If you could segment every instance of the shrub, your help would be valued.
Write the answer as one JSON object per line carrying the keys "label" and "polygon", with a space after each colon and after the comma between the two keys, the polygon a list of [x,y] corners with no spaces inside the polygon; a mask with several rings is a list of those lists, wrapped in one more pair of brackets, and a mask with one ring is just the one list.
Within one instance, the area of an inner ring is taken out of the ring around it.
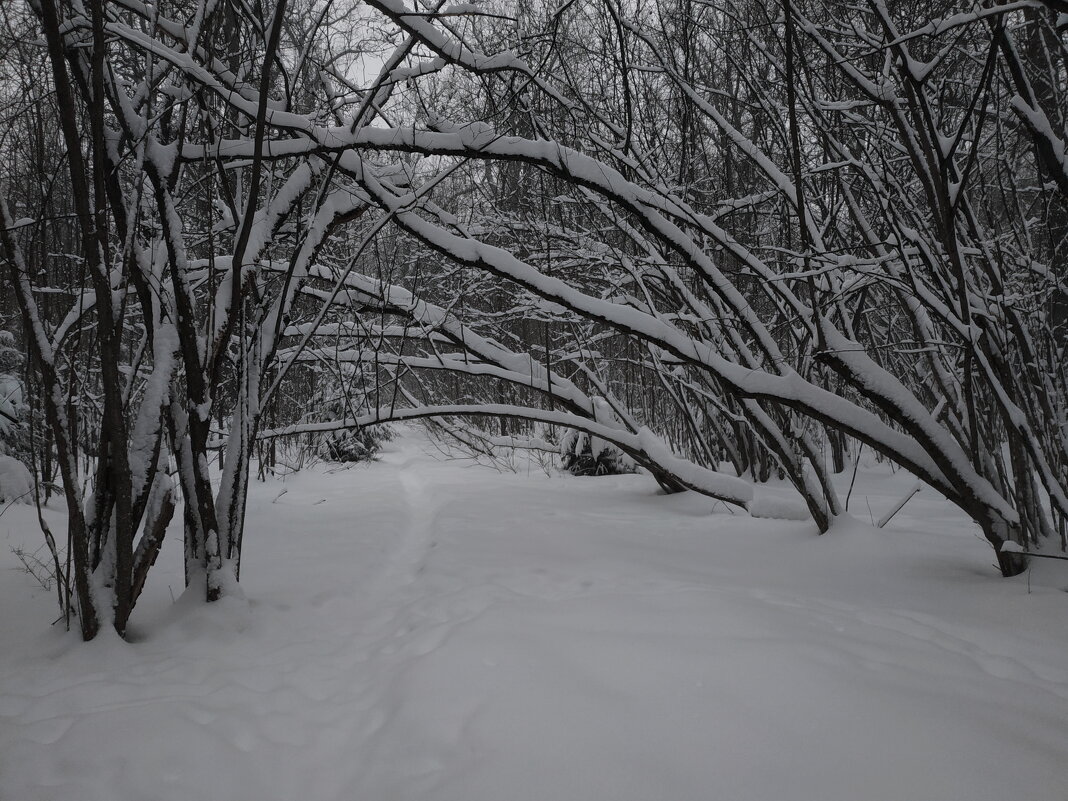
{"label": "shrub", "polygon": [[337,462],[360,462],[374,460],[381,449],[383,443],[390,441],[397,435],[389,425],[372,425],[361,428],[339,432],[329,436],[324,443],[325,458]]}
{"label": "shrub", "polygon": [[575,476],[593,476],[616,475],[635,472],[635,468],[630,459],[613,445],[583,432],[570,430],[563,437],[560,444],[560,451],[563,461],[563,469]]}

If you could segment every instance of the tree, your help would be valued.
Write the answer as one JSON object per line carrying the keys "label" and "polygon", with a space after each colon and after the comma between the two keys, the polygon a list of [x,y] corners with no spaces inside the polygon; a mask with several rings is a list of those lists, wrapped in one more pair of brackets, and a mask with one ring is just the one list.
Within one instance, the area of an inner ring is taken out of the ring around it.
{"label": "tree", "polygon": [[[821,532],[843,511],[831,479],[854,441],[907,468],[959,506],[984,531],[1006,576],[1026,566],[1007,540],[1028,548],[1066,528],[1068,465],[1063,347],[1064,94],[1064,46],[1054,11],[1036,6],[867,4],[674,2],[632,8],[616,2],[451,9],[372,0],[364,8],[282,0],[259,12],[235,1],[143,5],[139,0],[35,1],[7,13],[6,63],[48,75],[51,92],[12,81],[4,126],[4,147],[36,172],[8,182],[0,208],[0,251],[22,324],[67,502],[82,634],[89,639],[105,617],[121,634],[180,497],[188,581],[214,600],[239,578],[247,482],[257,440],[396,419],[434,417],[470,441],[517,445],[537,439],[530,422],[575,429],[613,444],[670,490],[692,488],[744,507],[752,486],[717,469],[723,459],[760,482],[777,471],[797,488]],[[349,395],[341,420],[304,420],[299,410],[314,389],[293,379],[329,372]],[[478,417],[498,420],[499,436],[461,422]],[[27,46],[39,34],[46,52]]]}

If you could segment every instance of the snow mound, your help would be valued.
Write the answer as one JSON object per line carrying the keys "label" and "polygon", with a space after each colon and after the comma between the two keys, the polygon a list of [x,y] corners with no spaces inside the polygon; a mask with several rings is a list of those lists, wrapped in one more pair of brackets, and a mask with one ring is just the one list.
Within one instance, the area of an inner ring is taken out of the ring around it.
{"label": "snow mound", "polygon": [[32,475],[23,463],[12,457],[0,454],[0,502],[9,503],[15,502],[32,503],[33,481]]}
{"label": "snow mound", "polygon": [[801,499],[780,497],[765,495],[759,495],[747,506],[751,517],[769,519],[804,521],[808,521],[811,517],[807,507]]}

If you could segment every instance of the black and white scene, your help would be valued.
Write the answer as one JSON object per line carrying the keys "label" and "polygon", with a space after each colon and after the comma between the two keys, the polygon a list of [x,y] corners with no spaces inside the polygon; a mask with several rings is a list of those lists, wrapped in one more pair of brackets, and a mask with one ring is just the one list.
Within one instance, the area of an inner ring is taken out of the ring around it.
{"label": "black and white scene", "polygon": [[0,0],[0,801],[1068,801],[1068,0]]}

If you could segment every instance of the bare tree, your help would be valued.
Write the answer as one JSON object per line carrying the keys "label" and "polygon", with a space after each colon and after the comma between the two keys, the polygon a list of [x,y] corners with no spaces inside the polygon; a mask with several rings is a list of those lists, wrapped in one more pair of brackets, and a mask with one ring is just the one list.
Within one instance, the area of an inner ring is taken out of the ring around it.
{"label": "bare tree", "polygon": [[[744,507],[751,485],[717,470],[722,460],[758,481],[780,473],[799,491],[821,532],[843,511],[832,480],[856,442],[910,470],[965,511],[985,533],[1006,576],[1026,566],[1019,552],[1066,531],[1068,467],[1064,373],[1065,47],[1055,12],[1036,4],[921,6],[877,0],[843,10],[837,3],[665,2],[639,8],[608,0],[552,7],[526,2],[504,9],[406,5],[405,0],[368,0],[367,6],[281,0],[260,12],[236,1],[144,4],[138,0],[32,1],[5,11],[5,62],[47,80],[4,83],[3,147],[33,169],[6,166],[0,228],[4,267],[22,322],[68,510],[74,591],[86,639],[106,620],[122,634],[176,505],[182,505],[187,580],[213,601],[239,578],[247,488],[257,440],[393,419],[445,417],[450,430],[491,445],[534,443],[537,424],[577,429],[615,445],[669,489],[692,488]],[[346,412],[333,420],[309,420],[300,410],[318,373],[346,391]],[[501,433],[480,432],[458,421],[490,417]]]}

